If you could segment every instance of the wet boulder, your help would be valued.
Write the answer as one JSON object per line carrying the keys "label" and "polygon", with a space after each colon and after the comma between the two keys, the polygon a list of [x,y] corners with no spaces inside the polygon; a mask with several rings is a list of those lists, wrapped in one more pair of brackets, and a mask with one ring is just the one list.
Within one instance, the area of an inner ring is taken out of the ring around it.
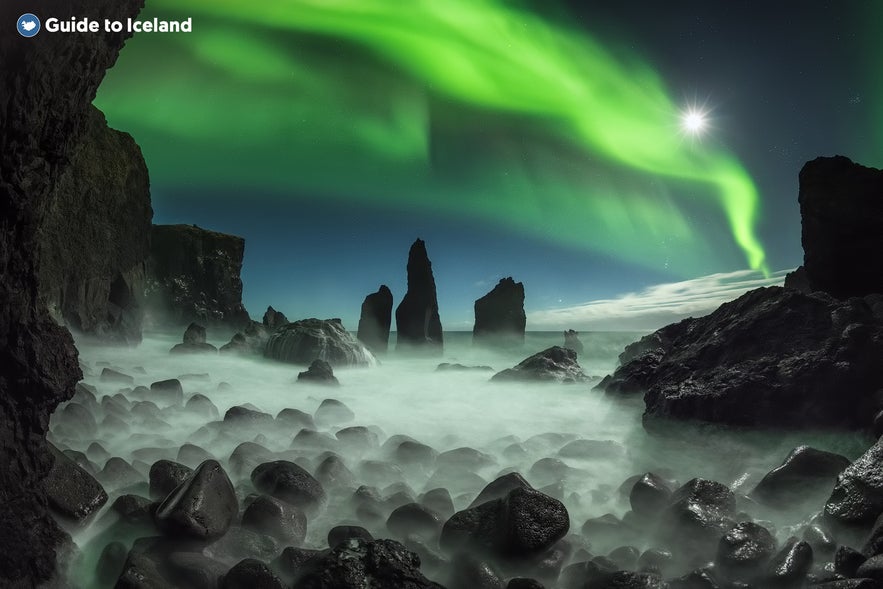
{"label": "wet boulder", "polygon": [[320,320],[312,318],[289,323],[278,328],[268,339],[264,354],[268,358],[294,364],[306,365],[317,359],[322,360],[333,366],[370,366],[376,364],[376,359],[368,349],[345,329],[339,319]]}
{"label": "wet boulder", "polygon": [[336,399],[324,399],[320,404],[314,415],[315,423],[322,425],[328,425],[352,421],[355,417],[353,411],[344,403]]}
{"label": "wet boulder", "polygon": [[241,523],[243,527],[272,536],[286,545],[293,546],[300,546],[306,537],[307,529],[307,519],[303,512],[295,506],[286,502],[267,495],[261,495],[252,501],[243,512]]}
{"label": "wet boulder", "polygon": [[508,495],[509,492],[515,489],[531,489],[533,488],[523,476],[517,472],[512,472],[499,477],[485,486],[476,498],[472,502],[469,506],[469,509],[490,501],[500,499]]}
{"label": "wet boulder", "polygon": [[223,578],[220,584],[220,589],[286,589],[284,584],[275,574],[267,564],[255,559],[244,559],[232,567]]}
{"label": "wet boulder", "polygon": [[150,385],[150,398],[156,403],[160,403],[167,406],[179,405],[183,403],[183,389],[180,380],[176,379],[169,379],[167,380],[155,382]]}
{"label": "wet boulder", "polygon": [[187,480],[180,485],[158,506],[155,517],[157,526],[170,536],[206,541],[216,540],[225,534],[238,513],[238,501],[232,484],[226,473],[217,461],[211,460],[201,464]]}
{"label": "wet boulder", "polygon": [[683,555],[712,557],[719,540],[732,526],[736,503],[734,494],[728,487],[718,482],[697,478],[686,483],[672,494],[668,505],[662,513],[658,533],[663,545],[677,550]]}
{"label": "wet boulder", "polygon": [[327,385],[338,386],[340,383],[333,373],[333,369],[329,363],[320,359],[316,359],[311,363],[306,371],[298,373],[297,381],[306,383]]}
{"label": "wet boulder", "polygon": [[251,474],[251,480],[255,487],[259,491],[303,509],[308,514],[314,513],[324,506],[327,499],[326,494],[321,484],[309,473],[295,463],[283,460],[263,463],[256,467]]}
{"label": "wet boulder", "polygon": [[149,472],[149,488],[150,496],[155,499],[163,499],[173,491],[193,473],[193,469],[182,464],[169,460],[159,460],[152,465]]}
{"label": "wet boulder", "polygon": [[518,557],[531,556],[545,551],[566,535],[569,528],[569,514],[561,502],[536,490],[518,487],[508,492],[504,498],[492,500],[456,513],[444,525],[439,544],[448,551],[462,550],[470,545],[504,557]]}
{"label": "wet boulder", "polygon": [[801,445],[793,450],[781,465],[767,473],[750,494],[751,498],[768,505],[780,507],[799,499],[805,501],[822,500],[834,485],[838,475],[851,465],[847,457]]}
{"label": "wet boulder", "polygon": [[169,352],[173,354],[201,354],[206,353],[213,354],[218,352],[217,348],[206,341],[206,331],[205,327],[196,323],[191,323],[185,331],[183,338],[183,342],[174,346]]}
{"label": "wet boulder", "polygon": [[423,505],[415,502],[411,502],[398,507],[392,511],[386,522],[387,529],[399,538],[406,538],[410,536],[426,539],[433,539],[438,537],[442,527],[442,521],[438,514]]}
{"label": "wet boulder", "polygon": [[404,589],[444,589],[439,585],[426,579],[420,571],[420,559],[401,544],[391,540],[377,540],[372,542],[361,539],[351,539],[326,553],[312,558],[309,566],[297,583],[297,589],[331,589],[381,587]]}
{"label": "wet boulder", "polygon": [[107,502],[108,496],[101,485],[94,477],[57,449],[52,444],[47,444],[53,460],[53,464],[42,484],[52,510],[63,518],[80,523],[85,522]]}
{"label": "wet boulder", "polygon": [[672,491],[665,480],[652,473],[646,473],[633,485],[629,495],[629,500],[633,511],[640,515],[654,517],[660,513],[668,504]]}
{"label": "wet boulder", "polygon": [[778,553],[774,555],[768,564],[766,574],[763,580],[763,584],[772,587],[803,587],[813,564],[813,550],[807,542],[799,541],[795,538],[790,538]]}
{"label": "wet boulder", "polygon": [[363,527],[354,525],[338,525],[329,530],[327,537],[327,543],[330,548],[335,548],[340,545],[354,539],[361,540],[367,542],[373,542],[374,538],[370,532]]}
{"label": "wet boulder", "polygon": [[577,361],[576,351],[558,346],[554,346],[527,358],[513,368],[504,370],[494,375],[491,380],[495,382],[510,382],[514,381],[527,382],[574,383],[586,382],[590,379],[582,370]]}
{"label": "wet boulder", "polygon": [[766,564],[775,553],[776,547],[775,539],[766,528],[751,522],[741,522],[726,532],[719,542],[715,562],[718,568],[724,576],[731,580],[748,582],[752,581],[762,573]]}
{"label": "wet boulder", "polygon": [[883,439],[879,440],[860,457],[838,475],[834,488],[825,506],[824,513],[826,521],[836,527],[852,529],[857,532],[868,532],[883,509]]}

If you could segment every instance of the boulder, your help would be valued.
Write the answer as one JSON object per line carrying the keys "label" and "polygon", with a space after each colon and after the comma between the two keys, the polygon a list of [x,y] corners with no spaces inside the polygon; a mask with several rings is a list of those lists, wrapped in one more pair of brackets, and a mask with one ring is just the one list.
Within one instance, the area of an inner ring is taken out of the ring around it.
{"label": "boulder", "polygon": [[149,491],[151,497],[161,501],[192,475],[193,470],[187,466],[170,460],[159,460],[152,465],[149,471]]}
{"label": "boulder", "polygon": [[767,529],[757,524],[750,522],[741,522],[726,532],[719,542],[715,563],[720,572],[727,578],[733,581],[753,582],[763,571],[767,563],[776,552],[776,541]]}
{"label": "boulder", "polygon": [[393,296],[389,288],[385,285],[381,285],[377,292],[367,295],[362,305],[357,335],[358,339],[370,350],[375,354],[382,354],[387,352],[390,332],[393,301]]}
{"label": "boulder", "polygon": [[307,529],[307,519],[303,512],[297,507],[286,502],[267,495],[260,495],[247,506],[242,516],[242,526],[246,528],[272,536],[287,546],[300,546],[306,537]]}
{"label": "boulder", "polygon": [[157,526],[171,537],[210,541],[216,540],[226,533],[238,513],[238,503],[232,483],[219,463],[212,459],[201,464],[190,477],[165,498],[157,508],[155,518]]}
{"label": "boulder", "polygon": [[672,494],[668,505],[661,515],[658,533],[663,545],[679,551],[680,555],[699,558],[712,556],[720,538],[732,527],[736,503],[735,495],[728,487],[718,482],[697,478],[686,483]]}
{"label": "boulder", "polygon": [[665,480],[652,473],[646,473],[633,485],[629,494],[630,505],[635,513],[644,516],[655,517],[666,507],[670,499],[672,492]]}
{"label": "boulder", "polygon": [[515,487],[502,498],[489,501],[456,513],[444,524],[439,545],[448,551],[468,550],[470,546],[501,557],[528,557],[542,553],[564,537],[569,529],[569,515],[563,504],[557,500],[531,488]]}
{"label": "boulder", "polygon": [[570,329],[563,332],[564,336],[564,347],[572,350],[578,354],[582,354],[584,350],[583,344],[578,336],[580,334],[574,330]]}
{"label": "boulder", "polygon": [[658,417],[697,420],[743,426],[789,427],[832,426],[855,428],[869,427],[875,410],[873,393],[883,387],[883,373],[877,367],[883,354],[883,315],[876,314],[867,300],[856,298],[842,302],[820,292],[809,294],[779,287],[754,289],[704,317],[686,320],[667,326],[627,347],[620,357],[620,367],[597,386],[610,394],[645,394],[645,426]]}
{"label": "boulder", "polygon": [[517,283],[509,277],[500,280],[498,284],[488,293],[475,301],[474,307],[475,317],[473,332],[473,343],[497,346],[521,346],[524,342],[526,315],[524,309],[524,288],[522,283]]}
{"label": "boulder", "polygon": [[190,323],[183,336],[183,343],[175,345],[169,352],[173,354],[189,354],[212,353],[217,353],[218,351],[216,347],[206,342],[206,330],[204,326],[196,323]]}
{"label": "boulder", "polygon": [[859,165],[842,156],[817,158],[805,164],[799,175],[799,198],[802,226],[802,243],[804,251],[804,266],[810,287],[814,290],[822,290],[838,298],[859,297],[875,293],[883,293],[883,259],[877,254],[883,246],[883,171]]}
{"label": "boulder", "polygon": [[796,500],[812,501],[818,498],[822,500],[834,485],[838,475],[851,465],[849,459],[841,455],[815,449],[805,445],[793,449],[780,466],[768,472],[751,492],[750,497],[760,502],[774,506],[782,507]]}
{"label": "boulder", "polygon": [[316,359],[310,365],[307,371],[298,373],[297,382],[304,382],[314,384],[330,385],[337,386],[340,384],[337,378],[334,376],[332,366],[327,362],[320,359]]}
{"label": "boulder", "polygon": [[255,559],[244,559],[232,567],[223,578],[220,584],[220,589],[285,589],[285,585],[274,573],[267,564]]}
{"label": "boulder", "polygon": [[878,516],[883,512],[883,439],[880,439],[860,457],[837,476],[836,484],[824,508],[825,519],[836,527],[853,529],[859,532],[869,532]]}
{"label": "boulder", "polygon": [[169,379],[167,380],[155,382],[150,385],[151,399],[156,403],[161,403],[164,405],[179,405],[183,403],[183,389],[181,383],[178,379]]}
{"label": "boulder", "polygon": [[240,276],[244,251],[244,240],[240,237],[214,232],[191,225],[154,225],[151,232],[150,254],[147,266],[147,287],[145,295],[154,322],[178,325],[194,321],[212,325],[222,325],[236,329],[244,328],[250,319],[242,303],[242,282]]}
{"label": "boulder", "polygon": [[589,379],[577,362],[576,352],[570,349],[557,346],[554,346],[527,358],[513,368],[504,370],[494,375],[490,380],[498,382],[520,381],[525,382],[539,382],[574,383],[585,382]]}
{"label": "boulder", "polygon": [[305,470],[293,462],[281,460],[261,464],[256,467],[251,475],[252,482],[258,491],[287,502],[302,509],[308,513],[314,513],[326,503],[327,497],[321,484]]}
{"label": "boulder", "polygon": [[410,248],[407,266],[407,291],[396,310],[397,348],[415,347],[440,353],[443,347],[443,336],[439,313],[436,289],[431,263],[428,257],[424,241],[417,239]]}
{"label": "boulder", "polygon": [[53,465],[43,481],[43,489],[48,498],[49,504],[53,511],[65,519],[78,523],[84,523],[107,502],[108,496],[99,482],[90,474],[52,445],[48,444],[53,461]]}
{"label": "boulder", "polygon": [[373,542],[374,538],[368,530],[361,526],[349,525],[339,525],[332,528],[327,535],[327,545],[331,548],[335,548],[343,543],[347,543],[352,539],[360,539],[369,542]]}
{"label": "boulder", "polygon": [[376,364],[376,360],[372,353],[346,330],[339,319],[320,320],[316,319],[305,319],[281,326],[269,337],[264,353],[265,357],[289,363],[306,365],[317,359],[323,360],[334,366],[367,366]]}
{"label": "boulder", "polygon": [[324,554],[312,556],[309,561],[308,571],[301,577],[296,586],[300,589],[327,589],[385,587],[401,589],[444,589],[439,585],[426,579],[420,571],[420,559],[398,542],[387,540],[368,541],[358,538],[354,538]]}

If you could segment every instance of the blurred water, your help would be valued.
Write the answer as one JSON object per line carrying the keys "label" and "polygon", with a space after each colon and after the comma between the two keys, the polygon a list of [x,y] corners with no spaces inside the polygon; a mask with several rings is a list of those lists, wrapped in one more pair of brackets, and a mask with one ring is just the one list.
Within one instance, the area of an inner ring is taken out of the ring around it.
{"label": "blurred water", "polygon": [[[512,366],[533,353],[564,342],[561,332],[528,332],[524,348],[500,352],[471,346],[471,333],[445,333],[445,354],[433,358],[398,355],[392,346],[376,368],[335,368],[341,387],[329,388],[294,383],[300,367],[260,359],[224,355],[172,356],[167,351],[180,340],[180,334],[147,333],[139,348],[116,348],[79,343],[80,355],[90,374],[84,379],[102,394],[114,394],[120,387],[99,382],[102,365],[108,365],[135,377],[137,385],[185,375],[209,375],[182,379],[186,396],[198,392],[210,397],[222,414],[231,406],[249,403],[273,415],[290,406],[312,414],[324,398],[333,397],[347,404],[356,414],[356,421],[327,429],[332,434],[345,425],[377,426],[387,435],[406,434],[440,451],[467,446],[492,454],[497,462],[474,472],[480,477],[448,481],[458,509],[466,506],[485,482],[510,469],[519,470],[536,488],[560,481],[575,533],[587,518],[613,513],[621,516],[629,507],[615,491],[630,475],[651,471],[681,482],[700,475],[734,486],[745,494],[765,472],[778,465],[793,447],[805,443],[856,458],[871,442],[862,435],[819,431],[736,431],[676,424],[663,435],[647,433],[642,426],[642,399],[614,399],[591,389],[591,385],[490,384],[491,371],[437,372],[435,367],[442,362],[492,366],[495,372]],[[158,432],[133,420],[130,434],[105,432],[99,441],[114,454],[130,461],[139,446],[168,447],[173,453],[183,442],[194,439],[224,463],[237,443],[253,439],[256,432],[219,436],[209,441],[193,436],[206,423],[171,407],[162,414],[170,429]],[[578,359],[587,374],[600,377],[614,370],[619,352],[642,334],[614,332],[579,334],[586,350]],[[566,438],[540,435],[551,432],[589,440],[615,441],[599,454],[575,457],[557,455]],[[324,515],[312,522],[308,542],[320,547],[330,527],[353,516],[342,507],[336,511],[333,504]],[[403,469],[401,479],[418,493],[447,481],[433,477],[433,468]],[[287,451],[296,432],[266,431],[266,445],[273,451]],[[531,468],[537,460],[548,457],[559,458],[570,470],[553,476]],[[784,536],[791,526],[812,513],[769,513]],[[60,444],[84,452],[92,440],[58,440]],[[354,472],[360,459],[385,456],[358,456],[338,450]],[[513,442],[520,442],[526,453],[514,457],[503,450]],[[75,538],[84,545],[96,530],[75,531]],[[209,334],[211,343],[221,346],[228,338]],[[234,481],[246,494],[249,481]],[[374,530],[381,537],[385,530]]]}

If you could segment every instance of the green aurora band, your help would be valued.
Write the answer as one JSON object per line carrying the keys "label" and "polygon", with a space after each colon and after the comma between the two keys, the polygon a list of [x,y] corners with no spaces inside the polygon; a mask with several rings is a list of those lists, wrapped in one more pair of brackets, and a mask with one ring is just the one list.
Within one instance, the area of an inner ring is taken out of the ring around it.
{"label": "green aurora band", "polygon": [[732,236],[751,268],[768,273],[764,250],[754,231],[760,202],[751,178],[734,156],[710,144],[695,145],[679,132],[680,113],[656,73],[637,59],[615,55],[582,31],[575,31],[500,0],[267,0],[257,5],[239,0],[150,0],[143,17],[194,18],[194,33],[173,35],[141,34],[132,39],[95,99],[113,125],[131,131],[144,149],[155,185],[266,185],[283,191],[342,199],[357,199],[496,222],[571,246],[600,251],[636,264],[663,265],[685,275],[707,266],[709,255],[727,244],[708,245],[717,238],[705,220],[691,221],[675,200],[704,199],[711,218],[715,204],[722,209]]}

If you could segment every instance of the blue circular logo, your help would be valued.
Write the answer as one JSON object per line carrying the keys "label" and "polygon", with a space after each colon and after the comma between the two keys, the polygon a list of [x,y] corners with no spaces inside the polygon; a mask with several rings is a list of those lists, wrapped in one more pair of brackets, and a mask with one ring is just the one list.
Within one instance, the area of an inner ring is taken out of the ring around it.
{"label": "blue circular logo", "polygon": [[27,13],[19,17],[17,24],[17,29],[20,35],[24,37],[29,38],[36,36],[41,27],[40,19],[35,14]]}

